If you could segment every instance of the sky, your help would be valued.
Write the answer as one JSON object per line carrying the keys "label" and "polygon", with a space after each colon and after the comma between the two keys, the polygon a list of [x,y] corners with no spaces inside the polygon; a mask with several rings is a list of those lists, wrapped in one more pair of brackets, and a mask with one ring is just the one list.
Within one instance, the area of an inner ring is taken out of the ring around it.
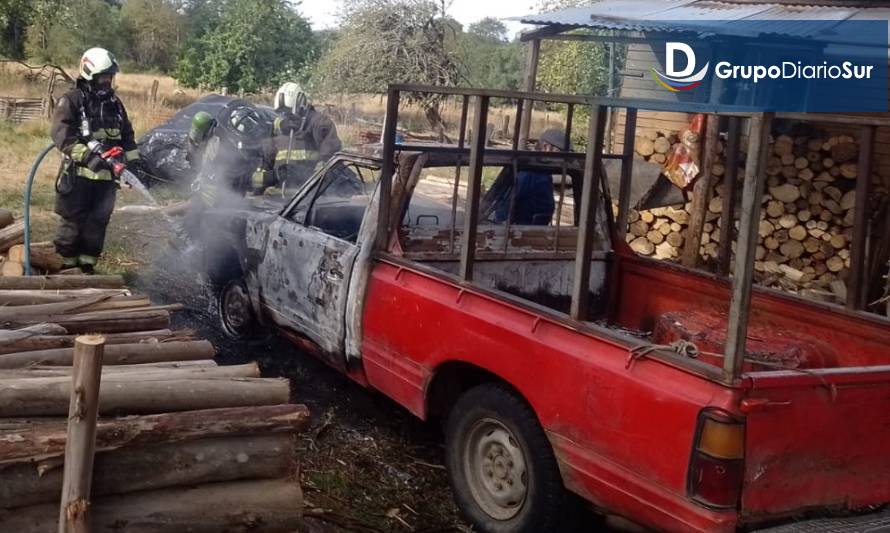
{"label": "sky", "polygon": [[[535,12],[533,5],[535,0],[453,0],[447,12],[465,26],[486,17],[493,17],[501,19],[523,15]],[[336,22],[336,14],[340,5],[338,1],[324,0],[302,0],[299,10],[310,20],[314,29],[323,29],[335,26]],[[525,26],[516,22],[504,21],[512,35],[522,30]]]}

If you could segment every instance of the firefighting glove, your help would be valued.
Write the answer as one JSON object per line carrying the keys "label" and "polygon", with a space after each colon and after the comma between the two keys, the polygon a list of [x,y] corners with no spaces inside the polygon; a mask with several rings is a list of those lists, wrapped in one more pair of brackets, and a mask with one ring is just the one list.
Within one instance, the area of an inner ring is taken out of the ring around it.
{"label": "firefighting glove", "polygon": [[289,113],[281,118],[279,125],[280,131],[283,135],[288,135],[293,132],[295,134],[301,133],[304,127],[303,117]]}

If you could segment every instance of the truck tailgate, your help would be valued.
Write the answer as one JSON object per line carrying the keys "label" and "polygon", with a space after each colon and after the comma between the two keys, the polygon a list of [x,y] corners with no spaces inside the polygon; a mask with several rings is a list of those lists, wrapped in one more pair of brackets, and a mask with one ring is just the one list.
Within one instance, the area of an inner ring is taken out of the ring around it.
{"label": "truck tailgate", "polygon": [[799,516],[810,512],[859,511],[890,502],[890,366],[879,367],[834,369],[815,371],[764,372],[746,375],[750,389],[741,407],[747,418],[745,471],[741,507],[743,522],[754,523],[785,516]]}

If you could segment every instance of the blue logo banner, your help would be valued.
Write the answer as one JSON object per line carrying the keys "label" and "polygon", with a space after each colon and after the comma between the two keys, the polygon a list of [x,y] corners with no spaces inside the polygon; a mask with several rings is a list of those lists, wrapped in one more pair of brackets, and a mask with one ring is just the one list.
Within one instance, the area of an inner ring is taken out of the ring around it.
{"label": "blue logo banner", "polygon": [[654,60],[649,73],[652,84],[661,99],[710,104],[720,107],[740,107],[764,111],[797,112],[888,112],[888,20],[783,20],[706,21],[672,21],[660,32],[649,34]]}

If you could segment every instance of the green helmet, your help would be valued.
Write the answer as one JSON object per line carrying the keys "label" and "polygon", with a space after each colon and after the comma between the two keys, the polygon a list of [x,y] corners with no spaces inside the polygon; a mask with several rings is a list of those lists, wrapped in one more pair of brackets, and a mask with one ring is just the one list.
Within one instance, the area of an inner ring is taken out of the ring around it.
{"label": "green helmet", "polygon": [[215,124],[215,121],[211,115],[204,111],[199,111],[192,117],[189,137],[194,143],[199,143],[205,140]]}

